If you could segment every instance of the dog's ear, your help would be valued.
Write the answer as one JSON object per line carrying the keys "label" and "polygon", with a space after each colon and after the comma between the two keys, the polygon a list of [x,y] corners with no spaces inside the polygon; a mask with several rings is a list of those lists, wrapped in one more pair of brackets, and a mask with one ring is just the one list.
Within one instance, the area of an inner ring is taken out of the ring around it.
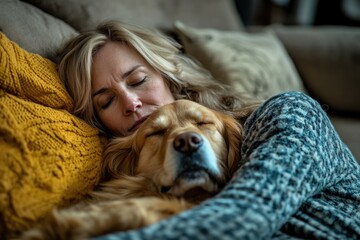
{"label": "dog's ear", "polygon": [[225,138],[227,142],[228,150],[228,151],[227,163],[229,171],[231,177],[232,176],[236,170],[241,157],[241,152],[242,134],[243,130],[241,124],[238,123],[234,118],[230,116],[224,115],[222,119],[223,119],[223,121],[225,132]]}
{"label": "dog's ear", "polygon": [[104,154],[103,171],[103,175],[105,180],[109,178],[115,177],[119,175],[125,174],[130,175],[134,175],[134,170],[137,163],[137,153],[136,148],[134,143],[135,139],[135,134],[125,137],[111,139],[105,148]]}

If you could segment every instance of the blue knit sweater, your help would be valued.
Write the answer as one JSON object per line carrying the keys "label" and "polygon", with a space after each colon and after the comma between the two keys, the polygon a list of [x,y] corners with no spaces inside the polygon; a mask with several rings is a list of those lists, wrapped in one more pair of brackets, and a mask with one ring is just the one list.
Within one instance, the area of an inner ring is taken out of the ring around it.
{"label": "blue knit sweater", "polygon": [[360,166],[349,150],[340,139],[330,122],[326,114],[318,103],[306,95],[301,93],[291,92],[278,95],[268,100],[255,111],[246,122],[242,150],[242,161],[236,175],[222,192],[213,198],[190,210],[145,228],[138,230],[107,235],[97,238],[98,240],[145,239],[155,240],[164,239],[257,239],[289,239],[293,238],[316,239],[360,239]]}

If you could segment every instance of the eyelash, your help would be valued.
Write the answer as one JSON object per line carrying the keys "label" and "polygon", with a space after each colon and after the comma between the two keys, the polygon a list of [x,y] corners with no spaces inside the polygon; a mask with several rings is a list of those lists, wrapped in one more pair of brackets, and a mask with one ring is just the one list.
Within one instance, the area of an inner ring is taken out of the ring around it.
{"label": "eyelash", "polygon": [[148,76],[143,77],[140,81],[138,81],[133,84],[130,85],[133,87],[135,87],[140,85],[144,83],[148,78]]}
{"label": "eyelash", "polygon": [[199,127],[203,126],[204,125],[214,124],[211,122],[198,122],[195,124]]}

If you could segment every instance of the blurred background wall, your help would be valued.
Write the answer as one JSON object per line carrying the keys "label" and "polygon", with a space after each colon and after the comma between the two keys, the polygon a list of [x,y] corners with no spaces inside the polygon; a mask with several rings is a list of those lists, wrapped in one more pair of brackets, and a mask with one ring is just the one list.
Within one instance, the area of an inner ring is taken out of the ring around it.
{"label": "blurred background wall", "polygon": [[275,24],[276,23],[287,25],[335,25],[360,26],[360,0],[235,0],[237,8],[243,21],[246,26]]}

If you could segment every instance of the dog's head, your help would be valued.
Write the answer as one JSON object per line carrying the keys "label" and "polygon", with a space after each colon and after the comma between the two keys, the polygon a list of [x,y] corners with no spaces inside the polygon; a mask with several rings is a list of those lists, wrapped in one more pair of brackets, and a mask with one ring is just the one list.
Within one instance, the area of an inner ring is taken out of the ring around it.
{"label": "dog's head", "polygon": [[171,194],[177,196],[186,196],[190,198],[193,193],[213,194],[219,191],[229,179],[236,169],[240,155],[241,135],[241,127],[236,120],[229,116],[212,110],[194,102],[186,100],[178,100],[171,104],[163,106],[153,113],[134,134],[126,137],[113,139],[106,148],[104,166],[105,174],[115,177],[120,174],[126,174],[134,176],[140,175],[152,181],[159,192]]}

